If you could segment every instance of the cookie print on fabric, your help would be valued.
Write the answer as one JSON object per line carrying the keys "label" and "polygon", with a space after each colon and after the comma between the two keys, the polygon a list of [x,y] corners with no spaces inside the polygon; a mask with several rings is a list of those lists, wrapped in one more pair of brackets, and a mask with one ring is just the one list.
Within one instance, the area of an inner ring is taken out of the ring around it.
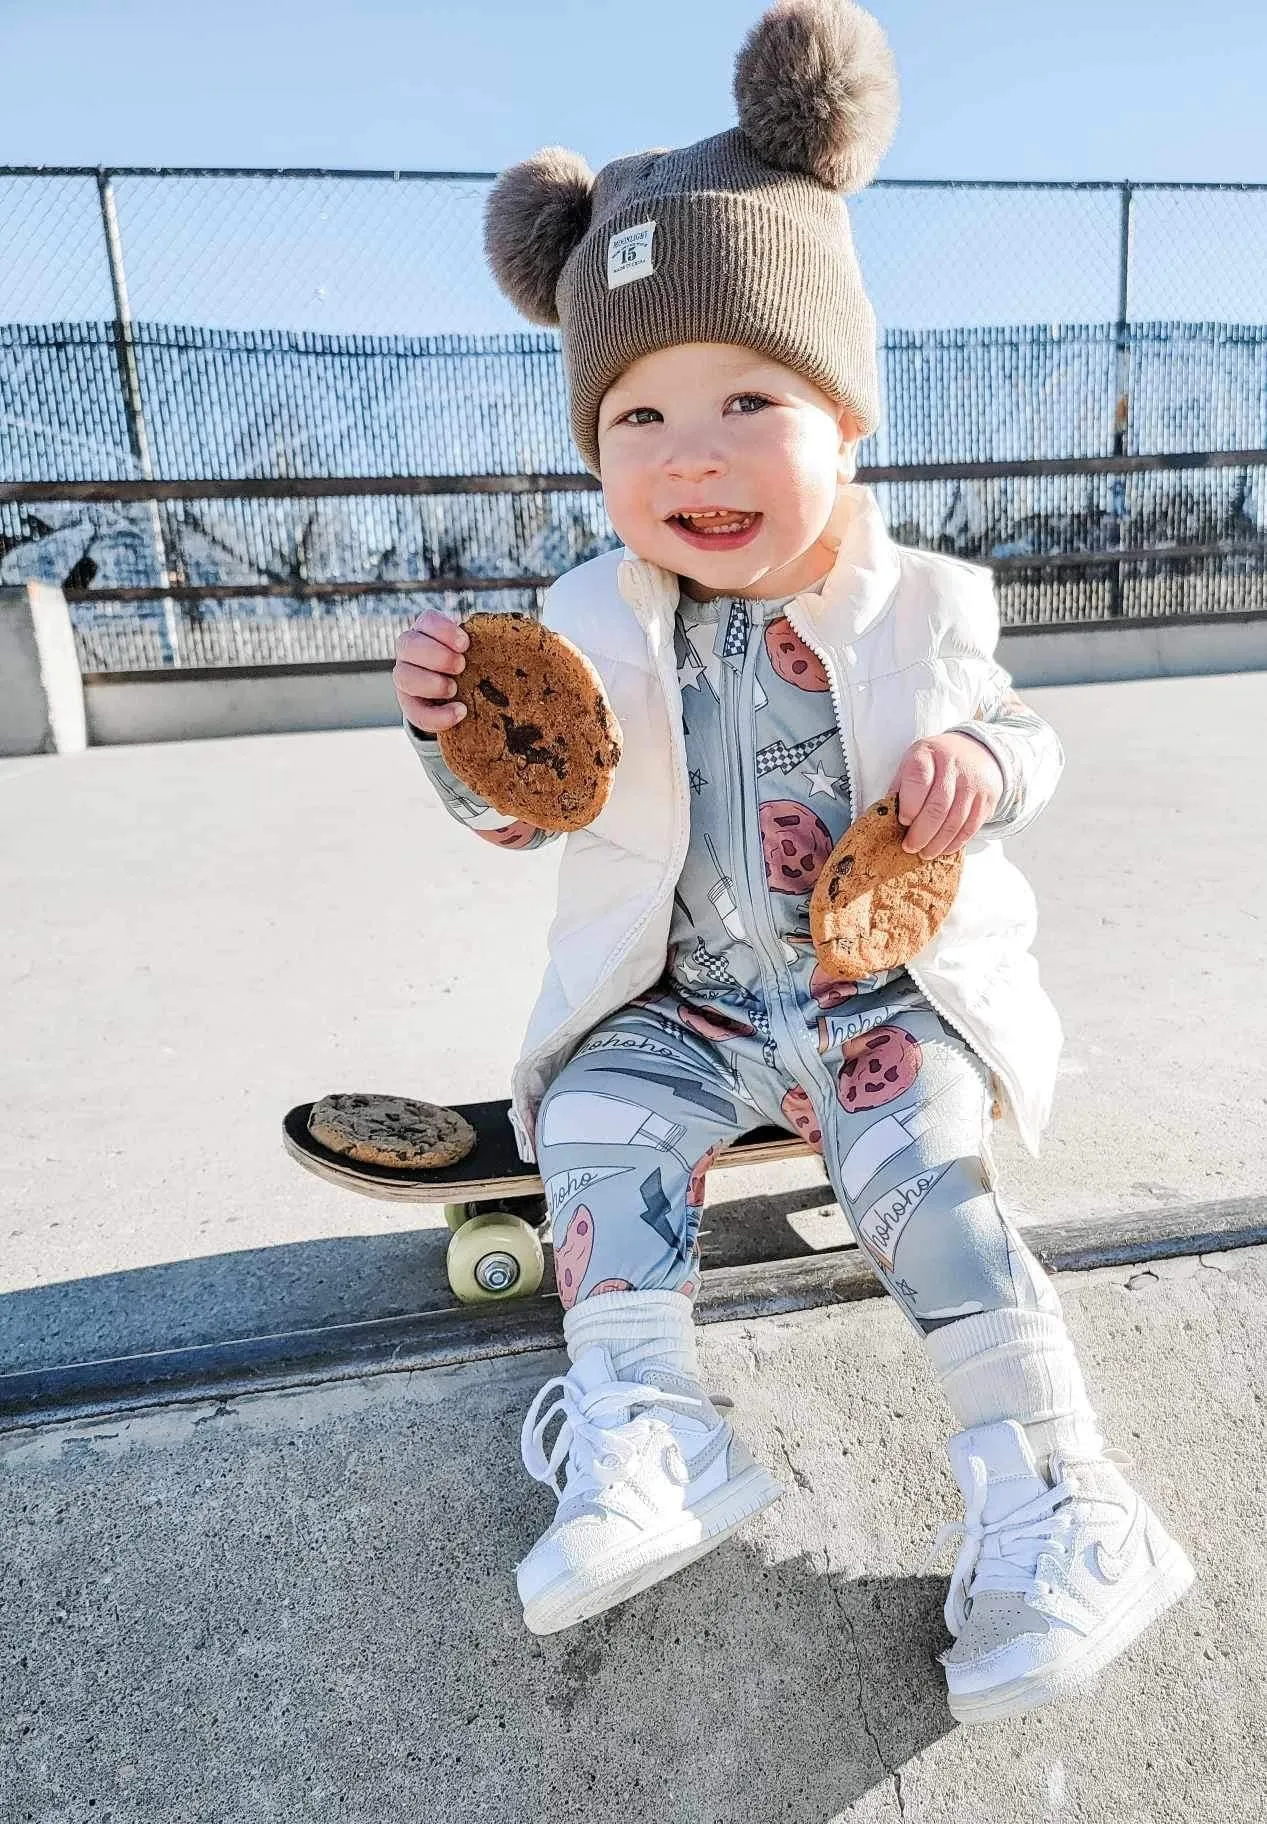
{"label": "cookie print on fabric", "polygon": [[706,1175],[721,1149],[715,1144],[697,1162],[690,1175],[685,1199],[688,1209],[699,1210],[704,1204]]}
{"label": "cookie print on fabric", "polygon": [[772,891],[789,894],[804,894],[810,892],[834,845],[826,825],[808,808],[791,800],[774,800],[761,806],[759,817],[767,883]]}
{"label": "cookie print on fabric", "polygon": [[617,1292],[625,1292],[634,1290],[632,1283],[626,1279],[616,1278],[608,1278],[596,1283],[585,1295],[587,1299],[601,1294]]}
{"label": "cookie print on fabric", "polygon": [[900,1026],[880,1026],[847,1041],[843,1049],[843,1061],[838,1074],[837,1089],[839,1102],[849,1113],[861,1113],[897,1099],[913,1086],[922,1064],[922,1049],[919,1043]]}
{"label": "cookie print on fabric", "polygon": [[594,1235],[594,1225],[589,1207],[583,1204],[577,1206],[569,1222],[563,1240],[555,1247],[554,1256],[556,1286],[561,1302],[568,1309],[576,1302],[592,1254]]}
{"label": "cookie print on fabric", "polygon": [[800,638],[785,616],[770,622],[765,633],[765,648],[774,671],[782,679],[800,689],[811,692],[826,692],[830,689],[828,677],[820,659]]}
{"label": "cookie print on fabric", "polygon": [[809,992],[816,1001],[821,1011],[825,1013],[837,1007],[857,994],[857,984],[832,977],[820,964],[816,964],[810,979]]}
{"label": "cookie print on fabric", "polygon": [[523,820],[518,820],[500,829],[475,830],[477,835],[501,848],[516,850],[527,848],[531,845],[539,833],[536,826]]}
{"label": "cookie print on fabric", "polygon": [[814,1150],[822,1152],[822,1133],[810,1098],[803,1088],[796,1086],[787,1092],[781,1102],[781,1111],[790,1124]]}

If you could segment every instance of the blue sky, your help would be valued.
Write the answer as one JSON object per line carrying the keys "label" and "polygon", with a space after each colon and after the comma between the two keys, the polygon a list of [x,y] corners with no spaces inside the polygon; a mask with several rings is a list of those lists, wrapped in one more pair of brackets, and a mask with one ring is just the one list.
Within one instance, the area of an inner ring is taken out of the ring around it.
{"label": "blue sky", "polygon": [[[746,0],[490,0],[342,0],[43,0],[0,0],[0,66],[7,72],[0,121],[0,162],[235,163],[498,168],[546,142],[572,144],[594,163],[648,145],[682,143],[731,124],[729,81],[734,51],[762,5]],[[890,0],[876,7],[897,52],[904,89],[904,116],[885,176],[1263,180],[1267,177],[1267,9],[1260,0],[1227,0],[1201,9],[1171,0],[957,0]]]}
{"label": "blue sky", "polygon": [[[594,166],[643,146],[683,144],[732,124],[732,60],[762,0],[445,0],[215,0],[0,0],[0,65],[7,77],[0,117],[0,163],[316,166],[495,171],[549,142],[573,146]],[[880,177],[1267,181],[1267,4],[1230,0],[1202,12],[1170,0],[1010,0],[891,0],[878,8],[897,54],[903,89],[903,120]],[[116,192],[134,315],[149,321],[370,333],[508,330],[525,326],[490,283],[479,240],[484,187],[122,182]],[[868,288],[885,327],[1108,321],[1117,313],[1118,196],[916,192],[880,187],[853,201],[850,215]],[[1267,191],[1139,199],[1130,314],[1135,318],[1262,322],[1267,295]],[[74,320],[112,314],[94,184],[0,179],[0,321]],[[1193,17],[1218,25],[1203,38]]]}

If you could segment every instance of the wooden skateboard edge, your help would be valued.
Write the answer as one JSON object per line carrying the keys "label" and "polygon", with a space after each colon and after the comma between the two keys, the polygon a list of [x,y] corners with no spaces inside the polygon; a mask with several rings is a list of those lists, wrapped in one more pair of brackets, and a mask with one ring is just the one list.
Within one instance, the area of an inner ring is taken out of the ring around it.
{"label": "wooden skateboard edge", "polygon": [[[540,1173],[526,1164],[520,1173],[481,1179],[462,1180],[405,1168],[376,1167],[341,1158],[321,1145],[306,1130],[312,1102],[295,1105],[282,1119],[283,1148],[296,1163],[325,1182],[381,1201],[435,1205],[464,1202],[486,1202],[502,1196],[530,1196],[544,1193]],[[709,1170],[741,1165],[756,1165],[817,1154],[800,1136],[775,1137],[770,1128],[752,1130],[754,1137],[720,1151]]]}

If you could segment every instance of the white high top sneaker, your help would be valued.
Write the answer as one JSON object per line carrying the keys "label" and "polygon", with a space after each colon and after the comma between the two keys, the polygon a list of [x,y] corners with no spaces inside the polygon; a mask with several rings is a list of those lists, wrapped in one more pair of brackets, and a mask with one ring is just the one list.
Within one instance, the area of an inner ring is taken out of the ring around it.
{"label": "white high top sneaker", "polygon": [[1084,1459],[1056,1451],[1041,1474],[1022,1425],[1004,1419],[958,1433],[949,1440],[950,1462],[965,1499],[966,1521],[941,1528],[933,1554],[958,1533],[963,1537],[944,1612],[956,1644],[940,1658],[946,1672],[950,1711],[960,1722],[986,1722],[1010,1716],[1083,1689],[1157,1617],[1188,1590],[1195,1574],[1184,1552],[1123,1477],[1111,1455]]}
{"label": "white high top sneaker", "polygon": [[[559,1503],[553,1522],[515,1570],[526,1626],[536,1634],[558,1631],[624,1601],[714,1548],[748,1518],[780,1498],[785,1488],[756,1463],[697,1379],[689,1326],[689,1301],[677,1294],[658,1293],[602,1294],[583,1315],[569,1311],[565,1324],[574,1358],[569,1371],[546,1382],[532,1402],[522,1427],[521,1452],[528,1474],[554,1488]],[[611,1342],[585,1341],[583,1329],[598,1320]],[[562,1422],[547,1456],[544,1433],[557,1416]],[[649,1335],[652,1322],[660,1329],[662,1342]]]}

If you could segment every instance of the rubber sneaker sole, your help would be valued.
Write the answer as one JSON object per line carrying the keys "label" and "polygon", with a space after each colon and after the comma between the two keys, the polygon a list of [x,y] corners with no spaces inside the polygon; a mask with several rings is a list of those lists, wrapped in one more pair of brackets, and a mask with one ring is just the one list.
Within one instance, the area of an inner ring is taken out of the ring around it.
{"label": "rubber sneaker sole", "polygon": [[1059,1664],[980,1693],[948,1693],[950,1714],[960,1723],[973,1724],[999,1721],[1082,1691],[1095,1683],[1103,1669],[1191,1588],[1196,1573],[1182,1548],[1172,1540],[1168,1551],[1078,1649]]}
{"label": "rubber sneaker sole", "polygon": [[623,1602],[714,1549],[749,1518],[776,1502],[787,1490],[758,1465],[752,1465],[711,1493],[670,1528],[640,1541],[635,1552],[628,1550],[562,1575],[524,1606],[524,1621],[530,1632],[540,1635],[556,1632],[592,1617]]}

